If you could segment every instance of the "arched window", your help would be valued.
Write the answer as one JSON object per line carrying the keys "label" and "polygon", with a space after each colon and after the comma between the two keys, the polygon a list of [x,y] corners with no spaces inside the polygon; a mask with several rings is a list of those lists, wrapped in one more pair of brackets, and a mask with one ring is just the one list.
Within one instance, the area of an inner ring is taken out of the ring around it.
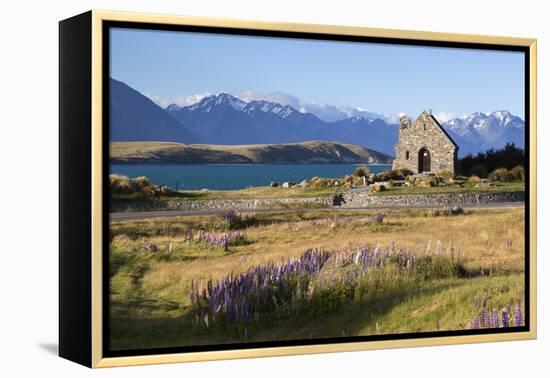
{"label": "arched window", "polygon": [[406,151],[405,157],[407,161],[408,159],[409,161],[409,151]]}

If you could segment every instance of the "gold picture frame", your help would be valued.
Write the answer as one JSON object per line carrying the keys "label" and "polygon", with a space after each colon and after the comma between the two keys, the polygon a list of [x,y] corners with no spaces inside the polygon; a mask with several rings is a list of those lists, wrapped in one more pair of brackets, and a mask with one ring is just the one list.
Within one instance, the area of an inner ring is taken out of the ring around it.
{"label": "gold picture frame", "polygon": [[[82,138],[89,141],[90,162],[89,179],[84,185],[90,185],[89,214],[90,218],[89,229],[78,231],[88,233],[90,245],[82,245],[89,253],[79,266],[67,256],[62,242],[61,253],[60,286],[60,355],[93,368],[151,364],[216,360],[381,349],[535,339],[537,334],[536,245],[537,173],[536,158],[537,88],[537,39],[372,28],[345,26],[270,22],[121,12],[93,10],[83,15],[61,22],[60,76],[65,76],[63,59],[71,59],[79,48],[89,48],[89,52],[79,59],[89,59],[89,75],[86,86],[83,91],[91,90],[90,95],[80,106],[89,106],[89,114],[74,116],[90,122],[89,128],[84,127]],[[529,64],[526,85],[529,85],[529,194],[529,235],[525,237],[529,242],[528,258],[529,264],[529,312],[529,330],[524,332],[480,334],[470,334],[436,337],[367,341],[244,349],[218,350],[183,353],[137,355],[133,356],[105,357],[103,351],[104,344],[103,333],[104,301],[103,280],[104,267],[103,254],[105,218],[103,201],[105,137],[103,132],[104,46],[106,22],[123,22],[158,25],[181,25],[275,32],[311,33],[324,35],[387,38],[428,42],[455,43],[486,45],[519,46],[528,49]],[[91,309],[88,317],[81,319],[83,325],[66,325],[82,314],[70,308],[63,298],[70,302],[75,294],[68,293],[70,284],[76,289],[90,289],[90,293],[81,293]],[[63,122],[70,119],[70,115],[63,117],[65,111],[77,97],[61,94],[60,108],[62,135],[64,129]],[[89,44],[82,46],[65,35],[82,30],[89,39]],[[77,272],[88,272],[82,279],[90,279],[89,286],[75,284],[67,269]],[[61,203],[61,219],[72,201],[78,201],[78,194],[65,192],[65,203]],[[77,232],[69,220],[62,221],[61,238],[65,238],[68,231]],[[89,349],[76,353],[74,349],[78,338],[89,342]],[[61,93],[70,80],[61,78]],[[62,150],[60,160],[67,159]],[[62,168],[61,186],[64,185]],[[67,167],[67,176],[72,172]],[[89,322],[89,328],[83,328]]]}

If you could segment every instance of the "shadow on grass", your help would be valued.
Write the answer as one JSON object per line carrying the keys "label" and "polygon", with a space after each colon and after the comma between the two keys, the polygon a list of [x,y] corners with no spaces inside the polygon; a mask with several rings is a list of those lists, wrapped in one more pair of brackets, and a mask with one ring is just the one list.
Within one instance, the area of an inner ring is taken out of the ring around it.
{"label": "shadow on grass", "polygon": [[[456,286],[456,278],[445,282],[429,283],[424,286],[412,285],[387,290],[371,295],[366,299],[344,303],[336,311],[326,312],[306,303],[298,313],[290,314],[286,319],[274,321],[269,319],[248,325],[246,340],[240,327],[222,325],[209,328],[194,326],[191,315],[183,309],[176,310],[178,304],[174,302],[165,306],[160,305],[158,301],[143,299],[130,302],[113,304],[116,310],[111,313],[111,348],[117,349],[153,348],[231,343],[240,343],[248,341],[263,341],[329,338],[362,335],[365,328],[373,325],[401,303],[415,297],[428,297]],[[163,307],[165,311],[172,310],[173,317],[147,317],[142,314],[162,311]],[[140,312],[142,316],[131,316]]]}
{"label": "shadow on grass", "polygon": [[435,284],[429,283],[424,287],[414,284],[403,287],[395,288],[371,295],[364,299],[343,304],[337,311],[321,314],[316,317],[306,317],[294,316],[290,322],[282,322],[267,328],[252,329],[250,333],[255,341],[266,340],[279,340],[325,338],[364,335],[363,330],[369,326],[373,326],[397,306],[415,297],[428,297],[444,291],[456,286],[456,278]]}
{"label": "shadow on grass", "polygon": [[[168,302],[160,305],[158,301],[148,299],[142,300],[136,299],[123,304],[119,303],[113,304],[115,308],[110,318],[110,345],[112,350],[120,350],[173,347],[200,345],[205,345],[243,342],[234,328],[225,329],[221,327],[217,327],[215,332],[205,328],[195,326],[193,322],[193,316],[187,312],[178,310],[180,304],[173,302]],[[163,308],[165,312],[169,312],[171,316],[154,316],[158,312],[162,312]]]}

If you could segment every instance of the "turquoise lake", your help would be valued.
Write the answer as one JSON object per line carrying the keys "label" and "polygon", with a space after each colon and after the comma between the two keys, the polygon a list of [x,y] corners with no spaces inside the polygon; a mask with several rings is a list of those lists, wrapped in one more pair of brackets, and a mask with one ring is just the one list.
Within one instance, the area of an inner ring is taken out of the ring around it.
{"label": "turquoise lake", "polygon": [[330,178],[341,178],[348,174],[352,174],[357,166],[368,166],[372,173],[377,173],[392,167],[388,164],[297,164],[279,165],[257,164],[130,164],[111,164],[110,172],[127,176],[133,178],[144,175],[157,185],[165,185],[182,190],[195,190],[199,189],[226,190],[240,189],[255,186],[267,186],[273,181],[280,183],[287,181],[297,183],[315,176]]}

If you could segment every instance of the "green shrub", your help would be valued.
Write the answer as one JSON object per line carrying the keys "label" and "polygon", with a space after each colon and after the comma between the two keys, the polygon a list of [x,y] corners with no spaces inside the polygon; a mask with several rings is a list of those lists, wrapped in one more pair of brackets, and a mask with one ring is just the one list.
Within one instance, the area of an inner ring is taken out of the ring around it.
{"label": "green shrub", "polygon": [[376,181],[378,182],[382,181],[397,180],[404,180],[408,177],[414,175],[413,172],[405,168],[402,168],[394,170],[389,169],[379,173],[375,175]]}
{"label": "green shrub", "polygon": [[473,175],[469,177],[468,180],[469,183],[476,184],[480,183],[482,181],[481,178],[476,175]]}
{"label": "green shrub", "polygon": [[134,179],[131,179],[126,176],[115,174],[110,174],[109,177],[109,185],[110,193],[116,195],[150,195],[155,193],[154,185],[150,182],[148,178],[144,176],[138,177]]}
{"label": "green shrub", "polygon": [[438,182],[436,177],[428,177],[430,178],[426,178],[420,179],[417,185],[420,187],[432,187],[436,186]]}
{"label": "green shrub", "polygon": [[358,177],[366,177],[370,176],[370,171],[368,167],[357,167],[353,173],[353,176]]}
{"label": "green shrub", "polygon": [[109,177],[109,188],[111,193],[118,194],[129,194],[133,191],[130,185],[130,181],[128,177],[116,174],[110,174]]}
{"label": "green shrub", "polygon": [[390,180],[392,177],[391,172],[393,171],[389,170],[386,170],[386,171],[378,173],[372,178],[374,178],[374,182],[384,182]]}
{"label": "green shrub", "polygon": [[451,183],[453,179],[453,173],[447,170],[445,170],[438,173],[439,176],[444,183]]}
{"label": "green shrub", "polygon": [[523,166],[519,165],[513,168],[509,171],[516,181],[525,181],[525,171]]}
{"label": "green shrub", "polygon": [[131,182],[132,188],[137,192],[149,192],[154,190],[154,187],[147,177],[143,176],[140,176],[130,180]]}
{"label": "green shrub", "polygon": [[434,279],[438,279],[456,277],[463,277],[466,275],[466,271],[462,264],[457,263],[447,256],[437,255],[435,256],[423,256],[417,258],[415,264],[417,277],[427,280]]}
{"label": "green shrub", "polygon": [[497,168],[489,175],[489,179],[492,181],[499,182],[511,182],[515,181],[515,178],[513,174],[505,168]]}
{"label": "green shrub", "polygon": [[376,193],[377,192],[382,192],[387,190],[387,187],[384,185],[372,185],[371,187],[371,191]]}
{"label": "green shrub", "polygon": [[440,209],[431,209],[427,210],[426,215],[435,217],[440,216],[451,216],[460,215],[464,214],[464,210],[463,206],[458,205],[454,205],[454,206],[447,207]]}
{"label": "green shrub", "polygon": [[233,210],[225,210],[227,211],[222,211],[219,215],[223,222],[229,230],[236,230],[246,228],[258,224],[258,219],[254,215],[250,214],[245,214],[239,213]]}
{"label": "green shrub", "polygon": [[392,170],[391,173],[392,179],[401,180],[405,179],[410,176],[413,176],[414,174],[412,171],[406,168],[398,168],[400,169]]}
{"label": "green shrub", "polygon": [[316,188],[322,187],[333,186],[334,180],[332,180],[324,178],[315,177],[311,179],[310,184],[311,187]]}

